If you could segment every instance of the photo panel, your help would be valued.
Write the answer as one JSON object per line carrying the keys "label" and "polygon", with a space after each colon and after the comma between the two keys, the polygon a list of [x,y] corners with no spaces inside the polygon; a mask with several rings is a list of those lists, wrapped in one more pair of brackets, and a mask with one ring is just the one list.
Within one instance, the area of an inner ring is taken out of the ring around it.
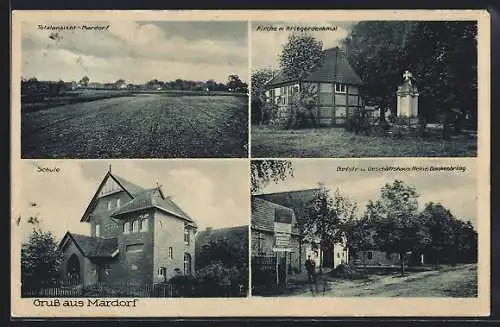
{"label": "photo panel", "polygon": [[396,17],[367,20],[347,15],[338,20],[255,20],[251,22],[252,93],[251,112],[252,134],[252,158],[393,157],[476,157],[478,148],[478,70],[478,49],[479,43],[478,20],[427,19],[424,14],[421,19]]}
{"label": "photo panel", "polygon": [[231,158],[248,157],[248,24],[244,21],[178,21],[129,19],[90,21],[64,18],[57,20],[37,19],[23,20],[20,26],[20,84],[21,156],[28,159],[73,158],[211,158],[216,157]]}
{"label": "photo panel", "polygon": [[[251,160],[252,191],[251,206],[251,268],[252,296],[266,302],[277,297],[293,306],[305,298],[315,301],[315,305],[330,304],[342,313],[355,298],[359,306],[358,314],[370,314],[404,308],[413,314],[434,313],[440,310],[463,310],[472,314],[477,309],[488,310],[490,292],[489,285],[489,214],[483,203],[488,202],[486,195],[479,190],[486,176],[478,171],[476,159],[417,159],[410,161],[403,159],[321,159]],[[377,306],[364,306],[371,301],[377,301]]]}

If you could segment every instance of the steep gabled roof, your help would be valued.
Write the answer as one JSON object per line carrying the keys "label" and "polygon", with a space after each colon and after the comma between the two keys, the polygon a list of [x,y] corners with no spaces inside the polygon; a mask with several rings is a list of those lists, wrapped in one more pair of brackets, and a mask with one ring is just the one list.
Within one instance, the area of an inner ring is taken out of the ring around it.
{"label": "steep gabled roof", "polygon": [[[196,226],[195,221],[176,204],[168,197],[165,197],[160,187],[149,189],[147,189],[135,195],[133,199],[122,206],[121,206],[111,213],[111,217],[119,217],[125,214],[132,212],[149,208],[156,208],[170,214],[185,220],[192,225]],[[159,197],[154,195],[158,192]]]}
{"label": "steep gabled roof", "polygon": [[[345,54],[339,47],[335,47],[323,50],[324,56],[322,61],[309,75],[304,81],[307,82],[317,82],[330,83],[335,82],[353,85],[363,85],[364,83],[349,63]],[[272,87],[290,83],[296,80],[290,77],[281,72],[266,84],[267,87]]]}
{"label": "steep gabled roof", "polygon": [[117,238],[106,239],[98,237],[94,237],[78,234],[67,232],[59,244],[59,249],[65,244],[70,241],[74,242],[75,245],[85,257],[92,258],[112,258],[118,254],[118,245]]}
{"label": "steep gabled roof", "polygon": [[89,214],[95,206],[97,202],[99,192],[108,179],[108,178],[112,178],[132,199],[135,195],[144,189],[120,177],[113,175],[109,170],[101,182],[96,191],[93,197],[85,211],[80,221],[83,222],[88,222],[90,218]]}
{"label": "steep gabled roof", "polygon": [[307,203],[313,199],[315,195],[319,190],[319,188],[312,188],[310,189],[297,190],[293,191],[281,192],[262,194],[254,195],[254,197],[260,199],[277,204],[278,205],[292,209],[294,211],[296,220],[300,220],[302,217],[304,208]]}

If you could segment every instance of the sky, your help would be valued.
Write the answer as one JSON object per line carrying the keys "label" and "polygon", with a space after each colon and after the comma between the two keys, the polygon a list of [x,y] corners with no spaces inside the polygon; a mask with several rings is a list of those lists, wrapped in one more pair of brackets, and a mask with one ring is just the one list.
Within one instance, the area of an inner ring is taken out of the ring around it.
{"label": "sky", "polygon": [[[387,183],[391,184],[396,179],[402,180],[406,184],[415,187],[419,196],[419,210],[423,209],[425,204],[429,202],[440,203],[449,209],[457,218],[465,221],[469,220],[476,227],[477,211],[477,198],[476,163],[475,159],[457,159],[450,160],[431,159],[405,160],[379,159],[369,160],[364,159],[354,160],[293,160],[294,177],[286,181],[277,184],[271,183],[264,188],[260,193],[268,193],[315,188],[320,181],[333,192],[338,188],[341,193],[357,203],[359,216],[365,211],[368,200],[375,200],[379,198],[381,188]],[[338,167],[383,167],[390,166],[407,167],[418,166],[422,167],[439,166],[451,166],[466,166],[465,172],[450,171],[430,172],[353,172],[337,171]]]}
{"label": "sky", "polygon": [[[292,31],[286,31],[286,27],[295,26],[304,27],[302,26],[317,27],[330,27],[331,30],[315,32],[309,32],[315,37],[323,42],[323,49],[334,47],[339,45],[341,41],[347,36],[356,22],[351,21],[333,22],[324,22],[316,21],[312,23],[304,22],[296,22],[290,21],[286,22],[276,21],[253,21],[251,28],[252,70],[267,68],[279,68],[279,60],[278,55],[281,53],[282,47],[286,42],[289,35],[293,33]],[[259,25],[264,26],[284,27],[285,31],[269,31],[257,30]],[[337,27],[334,31],[332,27]]]}
{"label": "sky", "polygon": [[[154,21],[144,22],[124,21],[102,22],[22,22],[22,76],[28,78],[35,76],[40,80],[53,80],[78,81],[87,74],[91,82],[113,82],[121,78],[132,83],[142,83],[156,78],[162,81],[181,79],[201,81],[213,79],[219,82],[227,82],[229,74],[237,74],[245,83],[248,79],[248,22],[209,21],[205,22],[175,21]],[[58,26],[76,25],[109,26],[109,28],[101,31],[79,30],[60,30],[56,39],[48,37],[55,31],[39,29],[38,24]]]}
{"label": "sky", "polygon": [[[214,228],[249,225],[249,164],[247,160],[204,160],[89,160],[82,161],[64,160],[23,160],[22,165],[20,211],[13,216],[29,217],[38,213],[42,222],[40,226],[43,230],[50,231],[59,239],[68,231],[89,235],[90,225],[79,221],[111,164],[112,173],[144,188],[151,188],[160,183],[165,196],[171,196],[173,201],[196,221],[200,230],[210,227]],[[31,226],[23,220],[19,226],[22,239],[31,232]],[[38,173],[38,166],[48,168],[60,168],[59,173]],[[36,202],[38,207],[31,207],[30,202]]]}

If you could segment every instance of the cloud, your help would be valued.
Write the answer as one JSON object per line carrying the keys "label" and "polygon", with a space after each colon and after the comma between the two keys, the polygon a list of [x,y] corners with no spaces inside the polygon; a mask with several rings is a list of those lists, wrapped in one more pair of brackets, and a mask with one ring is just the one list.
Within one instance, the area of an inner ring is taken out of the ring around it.
{"label": "cloud", "polygon": [[[106,31],[65,30],[57,32],[61,39],[55,40],[50,38],[51,31],[39,30],[36,24],[24,23],[22,31],[22,48],[23,54],[22,76],[36,76],[40,79],[52,79],[77,80],[81,78],[82,70],[77,62],[78,58],[82,58],[92,80],[103,82],[111,82],[121,78],[133,83],[140,83],[156,78],[163,80],[183,79],[202,80],[215,79],[220,82],[226,81],[229,74],[237,73],[242,80],[247,80],[248,64],[248,45],[233,37],[220,37],[220,33],[224,34],[224,29],[219,30],[219,34],[207,35],[203,38],[193,38],[193,31],[188,22],[183,24],[178,22],[174,31],[178,34],[169,35],[168,25],[153,22],[141,23],[126,21],[117,21],[112,23],[100,22],[101,26],[111,25]],[[245,29],[234,28],[241,32],[240,39],[247,39],[247,33]],[[234,22],[233,25],[244,25],[244,22]],[[232,35],[236,31],[226,30]],[[216,22],[211,22],[212,29]],[[198,25],[200,29],[204,25]]]}
{"label": "cloud", "polygon": [[[210,226],[214,228],[248,225],[249,218],[248,165],[243,161],[198,160],[192,161],[151,161],[147,160],[87,161],[42,160],[38,161],[22,161],[21,204],[15,213],[25,218],[18,231],[25,236],[31,231],[31,226],[25,222],[26,217],[38,214],[42,220],[41,228],[50,231],[59,239],[69,230],[76,233],[89,234],[89,224],[81,223],[80,219],[111,164],[113,173],[143,188],[152,188],[160,184],[164,193],[168,196],[198,223],[200,230]],[[37,166],[50,168],[59,167],[60,173],[37,173]],[[31,207],[30,202],[36,202],[39,206]],[[238,186],[232,189],[229,185]]]}
{"label": "cloud", "polygon": [[258,25],[264,25],[280,26],[286,28],[287,26],[329,27],[333,30],[321,32],[317,31],[310,32],[314,37],[323,42],[323,49],[339,46],[341,41],[348,35],[351,24],[331,22],[323,22],[319,21],[314,23],[310,22],[252,22],[251,46],[252,52],[252,69],[266,68],[271,67],[279,67],[279,62],[278,55],[282,52],[282,47],[286,42],[289,36],[293,32],[281,31],[256,31]]}
{"label": "cloud", "polygon": [[[337,159],[335,160],[293,160],[294,172],[294,178],[277,184],[271,183],[264,189],[262,193],[282,192],[294,190],[307,189],[317,187],[318,182],[322,182],[325,186],[333,191],[338,188],[340,192],[358,204],[358,216],[363,213],[369,200],[377,200],[380,196],[380,189],[386,184],[390,184],[396,179],[401,180],[406,184],[415,187],[419,195],[419,206],[422,210],[427,202],[439,202],[451,210],[457,218],[469,220],[476,225],[477,213],[477,179],[475,165],[475,161],[470,159],[455,159],[451,160],[429,159],[421,159],[411,162],[393,159],[371,160],[350,159],[350,160]],[[389,166],[410,167],[415,165],[423,167],[436,166],[466,166],[466,172],[452,172],[448,171],[424,172],[338,172],[336,167],[384,167]]]}

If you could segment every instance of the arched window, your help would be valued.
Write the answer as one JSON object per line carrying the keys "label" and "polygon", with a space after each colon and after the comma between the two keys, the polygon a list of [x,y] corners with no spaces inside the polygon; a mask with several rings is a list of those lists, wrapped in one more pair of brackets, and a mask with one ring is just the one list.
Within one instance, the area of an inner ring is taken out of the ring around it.
{"label": "arched window", "polygon": [[191,257],[189,253],[185,253],[184,256],[184,274],[186,275],[190,275],[191,273]]}
{"label": "arched window", "polygon": [[133,226],[133,232],[138,232],[139,230],[139,222],[140,222],[139,220],[135,220],[133,223],[132,228]]}
{"label": "arched window", "polygon": [[130,232],[130,222],[125,222],[123,226],[123,233],[125,234],[129,234]]}
{"label": "arched window", "polygon": [[147,232],[148,230],[148,219],[146,218],[142,220],[141,221],[140,231],[142,232]]}

